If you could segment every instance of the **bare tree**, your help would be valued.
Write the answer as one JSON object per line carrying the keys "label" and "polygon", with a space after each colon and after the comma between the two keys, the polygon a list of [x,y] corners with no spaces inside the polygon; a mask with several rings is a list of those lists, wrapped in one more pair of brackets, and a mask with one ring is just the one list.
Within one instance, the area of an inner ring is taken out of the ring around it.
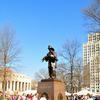
{"label": "bare tree", "polygon": [[75,64],[76,67],[74,69],[74,76],[73,76],[76,84],[75,84],[78,88],[77,87],[77,91],[80,91],[82,86],[82,79],[83,81],[82,74],[83,67],[82,64],[82,59],[80,57],[76,62],[76,66]]}
{"label": "bare tree", "polygon": [[[65,63],[60,63],[59,65],[58,63],[57,74],[57,78],[61,80],[65,83],[66,91],[70,92],[71,84],[70,79],[71,81],[71,72],[70,65],[69,65]],[[80,61],[77,61],[75,65],[74,63],[73,74],[73,92],[76,92],[81,90],[82,84],[82,60],[80,64]]]}
{"label": "bare tree", "polygon": [[84,66],[83,71],[83,81],[84,79],[83,83],[83,87],[90,87],[90,64],[88,64]]}
{"label": "bare tree", "polygon": [[60,67],[62,72],[63,70],[66,77],[67,76],[69,75],[71,77],[67,77],[65,78],[70,78],[69,82],[70,80],[70,84],[69,84],[71,88],[71,92],[73,95],[73,90],[74,80],[73,76],[74,78],[74,73],[75,71],[74,70],[76,66],[80,66],[78,65],[79,63],[78,64],[79,56],[79,52],[80,46],[79,42],[75,41],[66,41],[62,49],[62,53],[61,51],[60,56],[64,58],[65,62],[65,64],[64,65]]}
{"label": "bare tree", "polygon": [[7,71],[5,70],[9,67],[11,67],[11,64],[15,63],[18,59],[19,54],[20,50],[17,44],[16,40],[14,36],[15,36],[15,32],[14,32],[8,27],[4,27],[4,29],[0,31],[0,67],[3,68],[3,90],[5,93],[6,82],[6,78],[7,72],[6,74]]}
{"label": "bare tree", "polygon": [[87,23],[89,23],[88,26],[92,28],[90,28],[92,32],[93,31],[99,31],[100,33],[100,0],[94,0],[94,1],[91,5],[84,9],[83,10],[84,15],[86,15],[86,17],[87,17],[89,22]]}
{"label": "bare tree", "polygon": [[41,79],[45,79],[49,78],[48,73],[46,69],[40,69],[39,71],[35,73],[35,80],[40,81]]}
{"label": "bare tree", "polygon": [[66,91],[70,92],[68,91],[70,91],[68,87],[70,87],[69,84],[70,86],[70,81],[67,80],[70,80],[70,70],[68,65],[62,62],[63,63],[58,64],[57,71],[57,78],[63,81],[65,84]]}
{"label": "bare tree", "polygon": [[36,90],[38,86],[38,82],[33,80],[32,80],[31,84],[31,88],[32,90]]}

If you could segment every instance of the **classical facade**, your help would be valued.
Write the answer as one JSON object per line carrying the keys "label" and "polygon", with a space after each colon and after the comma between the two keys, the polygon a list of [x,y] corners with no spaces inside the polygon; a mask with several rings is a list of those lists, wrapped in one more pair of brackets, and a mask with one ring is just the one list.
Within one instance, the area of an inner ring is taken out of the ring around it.
{"label": "classical facade", "polygon": [[[9,72],[6,73],[5,82],[5,91],[18,91],[23,92],[21,91],[31,90],[31,80],[32,82],[31,78],[23,74],[18,73],[13,71]],[[4,87],[4,82],[3,84],[4,77],[0,76],[3,78],[1,79],[0,80],[0,90],[3,91]]]}
{"label": "classical facade", "polygon": [[[86,79],[84,79],[84,81],[87,87],[89,85],[90,88],[92,92],[100,92],[100,33],[95,33],[93,34],[89,34],[88,37],[88,41],[87,43],[83,45],[83,61],[84,71],[84,75]],[[85,75],[86,74],[88,75]]]}

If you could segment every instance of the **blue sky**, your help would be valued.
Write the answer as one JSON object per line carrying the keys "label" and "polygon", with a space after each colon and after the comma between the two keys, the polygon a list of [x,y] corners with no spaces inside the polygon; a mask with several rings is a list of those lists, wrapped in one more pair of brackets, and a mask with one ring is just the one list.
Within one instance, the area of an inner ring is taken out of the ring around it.
{"label": "blue sky", "polygon": [[72,40],[70,39],[76,39],[81,42],[82,45],[87,39],[87,33],[85,28],[84,27],[85,20],[84,19],[82,12],[82,8],[86,7],[92,0],[0,0],[0,27],[1,27],[7,24],[9,25],[15,30],[17,39],[19,42],[20,40],[21,50],[22,51],[20,55],[21,57],[21,61],[19,66],[19,63],[16,69],[21,72],[27,74],[25,75],[33,76],[34,78],[34,73],[43,68],[47,69],[47,63],[42,63],[41,60],[44,55],[49,51],[47,51],[47,47],[49,44],[51,45],[56,49],[57,53],[59,53],[61,49],[63,44],[64,44],[66,39]]}

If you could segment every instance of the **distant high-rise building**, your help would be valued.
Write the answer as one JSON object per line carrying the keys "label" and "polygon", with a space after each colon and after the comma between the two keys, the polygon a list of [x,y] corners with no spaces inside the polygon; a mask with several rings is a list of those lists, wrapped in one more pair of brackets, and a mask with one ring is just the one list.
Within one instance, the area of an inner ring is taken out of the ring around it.
{"label": "distant high-rise building", "polygon": [[85,44],[83,44],[83,62],[84,70],[83,74],[84,78],[84,82],[85,86],[90,87],[90,90],[93,92],[100,92],[100,33],[95,33],[93,34],[89,34],[88,37],[88,42]]}

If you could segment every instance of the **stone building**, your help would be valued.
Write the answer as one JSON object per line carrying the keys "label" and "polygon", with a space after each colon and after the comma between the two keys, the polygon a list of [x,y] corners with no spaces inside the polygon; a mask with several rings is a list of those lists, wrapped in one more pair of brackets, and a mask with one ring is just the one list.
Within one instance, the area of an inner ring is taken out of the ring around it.
{"label": "stone building", "polygon": [[[5,91],[18,91],[23,92],[21,91],[31,90],[31,83],[32,79],[29,77],[23,74],[15,72],[11,70],[10,71],[7,69],[5,69],[9,71],[8,72],[6,71],[5,75],[6,73],[5,81]],[[4,78],[3,76],[4,74],[3,75],[4,71],[2,69],[0,80],[0,91],[3,91],[3,88],[4,84],[3,82]]]}

